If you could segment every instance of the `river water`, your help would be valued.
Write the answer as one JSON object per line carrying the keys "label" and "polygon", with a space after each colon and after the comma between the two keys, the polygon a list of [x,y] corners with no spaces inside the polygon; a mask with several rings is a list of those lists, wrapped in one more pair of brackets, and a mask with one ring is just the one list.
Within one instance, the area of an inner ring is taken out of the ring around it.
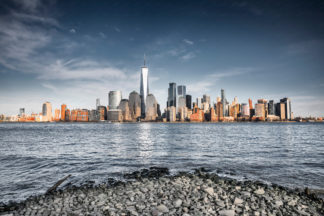
{"label": "river water", "polygon": [[151,123],[117,124],[101,123],[1,123],[0,128],[0,202],[16,201],[24,199],[31,195],[43,193],[57,181],[68,174],[72,175],[68,182],[78,185],[88,180],[93,180],[97,183],[105,182],[109,176],[118,179],[125,173],[152,166],[168,167],[173,174],[179,171],[191,171],[195,168],[204,167],[208,168],[222,176],[226,176],[242,180],[250,179],[292,187],[308,187],[316,189],[324,189],[324,123],[203,123],[185,124]]}

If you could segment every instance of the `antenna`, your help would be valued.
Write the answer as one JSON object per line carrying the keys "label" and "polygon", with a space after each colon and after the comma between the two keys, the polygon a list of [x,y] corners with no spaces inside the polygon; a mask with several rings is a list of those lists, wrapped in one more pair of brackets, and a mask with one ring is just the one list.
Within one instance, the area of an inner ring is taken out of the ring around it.
{"label": "antenna", "polygon": [[144,52],[144,67],[146,64],[146,57]]}

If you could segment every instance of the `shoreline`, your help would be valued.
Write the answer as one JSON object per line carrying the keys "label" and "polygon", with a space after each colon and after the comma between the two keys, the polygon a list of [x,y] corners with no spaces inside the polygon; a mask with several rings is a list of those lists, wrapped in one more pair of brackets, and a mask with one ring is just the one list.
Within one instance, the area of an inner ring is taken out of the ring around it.
{"label": "shoreline", "polygon": [[[182,172],[171,176],[167,168],[152,167],[150,168],[124,174],[125,181],[117,181],[109,177],[106,182],[95,186],[93,181],[77,187],[68,183],[60,189],[50,193],[32,196],[21,202],[12,202],[5,205],[0,203],[0,215],[73,215],[188,215],[236,215],[240,214],[269,215],[288,215],[292,214],[303,215],[324,215],[324,200],[320,198],[307,188],[303,189],[292,189],[274,184],[269,185],[256,181],[240,181],[224,177],[220,177],[216,174],[210,173],[204,168],[196,169],[194,173]],[[323,189],[318,192],[324,193]]]}

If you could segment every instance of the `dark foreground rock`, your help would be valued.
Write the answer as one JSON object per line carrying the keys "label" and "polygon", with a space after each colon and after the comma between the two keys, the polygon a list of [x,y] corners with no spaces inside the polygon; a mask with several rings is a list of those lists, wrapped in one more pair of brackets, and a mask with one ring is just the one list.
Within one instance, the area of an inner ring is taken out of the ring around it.
{"label": "dark foreground rock", "polygon": [[164,168],[151,168],[128,174],[125,177],[129,179],[136,179],[126,182],[114,181],[110,178],[107,183],[99,185],[87,184],[80,187],[71,186],[61,190],[45,195],[38,196],[30,198],[21,203],[12,203],[8,205],[0,205],[0,213],[7,215],[118,215],[221,215],[227,216],[236,215],[324,215],[324,211],[323,200],[318,198],[307,190],[303,192],[296,190],[292,190],[276,185],[269,186],[259,182],[240,182],[230,179],[221,178],[214,174],[206,173],[204,169],[196,170],[195,174],[181,173],[175,176],[168,176],[169,172]]}

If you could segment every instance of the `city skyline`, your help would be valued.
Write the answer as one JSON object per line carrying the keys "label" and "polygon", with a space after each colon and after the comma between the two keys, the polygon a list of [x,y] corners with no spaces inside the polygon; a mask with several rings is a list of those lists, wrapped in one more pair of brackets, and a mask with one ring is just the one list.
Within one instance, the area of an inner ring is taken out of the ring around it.
{"label": "city skyline", "polygon": [[0,31],[0,114],[15,115],[23,106],[26,113],[41,112],[40,104],[49,100],[54,108],[59,108],[63,102],[73,108],[94,108],[94,99],[99,98],[102,104],[108,105],[107,93],[115,89],[129,94],[135,89],[139,94],[140,72],[144,52],[147,57],[147,66],[150,72],[148,86],[163,110],[168,99],[167,86],[171,82],[186,86],[186,92],[192,96],[192,102],[206,94],[210,96],[211,103],[221,96],[220,89],[226,89],[226,97],[230,102],[237,96],[240,103],[248,103],[249,97],[255,102],[261,98],[278,100],[287,96],[292,100],[294,116],[323,116],[324,104],[324,91],[323,58],[324,32],[323,24],[318,21],[323,19],[323,4],[319,1],[304,2],[300,1],[289,1],[285,3],[276,3],[233,1],[204,1],[193,3],[182,1],[148,2],[142,1],[122,3],[117,1],[99,2],[93,4],[86,2],[69,1],[47,2],[33,0],[31,1],[2,1],[0,5],[0,23],[3,27]]}

